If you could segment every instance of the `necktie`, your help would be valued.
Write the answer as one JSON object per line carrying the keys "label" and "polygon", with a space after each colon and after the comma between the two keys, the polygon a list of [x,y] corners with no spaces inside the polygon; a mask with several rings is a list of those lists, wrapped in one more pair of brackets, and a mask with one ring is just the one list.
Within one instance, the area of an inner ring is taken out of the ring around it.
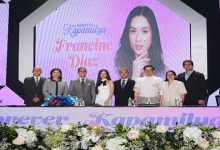
{"label": "necktie", "polygon": [[83,78],[81,81],[81,86],[84,90],[85,83]]}
{"label": "necktie", "polygon": [[122,84],[121,87],[122,85],[122,90],[125,86],[125,80],[122,80]]}
{"label": "necktie", "polygon": [[39,81],[37,77],[36,80],[36,86],[38,86]]}

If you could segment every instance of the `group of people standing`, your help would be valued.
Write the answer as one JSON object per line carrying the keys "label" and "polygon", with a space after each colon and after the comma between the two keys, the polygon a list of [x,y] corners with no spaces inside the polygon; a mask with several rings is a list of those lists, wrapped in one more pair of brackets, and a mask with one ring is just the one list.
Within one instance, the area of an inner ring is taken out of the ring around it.
{"label": "group of people standing", "polygon": [[[29,77],[25,78],[24,83],[25,102],[26,106],[41,106],[44,100],[46,100],[49,96],[53,95],[54,96],[59,95],[68,96],[68,95],[72,96],[76,96],[79,98],[84,100],[86,106],[111,106],[112,96],[115,94],[116,99],[123,95],[124,98],[127,99],[132,96],[132,99],[134,94],[133,90],[134,82],[135,81],[128,79],[128,70],[123,68],[120,72],[121,76],[125,79],[126,82],[123,82],[123,88],[121,88],[121,84],[117,81],[113,82],[110,77],[109,72],[105,69],[100,70],[98,74],[97,80],[95,85],[95,81],[90,79],[86,77],[87,72],[86,68],[82,67],[78,68],[78,78],[70,81],[70,85],[68,86],[66,81],[62,80],[62,73],[61,69],[57,68],[52,69],[50,73],[50,78],[46,79],[40,76],[42,71],[40,67],[34,67],[32,72],[34,77]],[[117,102],[116,106],[128,106],[127,102],[125,100]],[[122,92],[115,89],[120,89],[120,87]],[[130,81],[131,83],[133,85],[130,85]]]}
{"label": "group of people standing", "polygon": [[[28,106],[40,106],[43,101],[51,95],[77,96],[79,98],[84,100],[86,106],[128,106],[128,101],[133,99],[137,106],[176,106],[176,100],[183,103],[183,105],[187,106],[204,105],[207,94],[206,82],[203,74],[193,70],[194,63],[190,60],[184,60],[183,65],[185,71],[177,76],[174,71],[168,69],[163,60],[163,52],[160,40],[159,30],[154,12],[148,6],[136,6],[128,15],[122,35],[120,39],[120,46],[115,55],[115,66],[119,72],[121,79],[116,81],[112,81],[108,70],[104,69],[100,70],[96,82],[86,77],[87,72],[86,68],[82,67],[78,68],[78,78],[71,81],[69,87],[68,86],[66,81],[62,80],[62,72],[58,67],[51,70],[49,79],[41,78],[41,68],[37,67],[33,68],[33,77],[25,78],[24,82],[25,104]],[[115,103],[112,105],[112,97],[115,96]],[[165,82],[162,78],[156,76],[165,76]]]}
{"label": "group of people standing", "polygon": [[[72,79],[68,88],[67,82],[62,79],[62,73],[61,69],[57,68],[52,69],[50,73],[50,78],[46,79],[40,76],[42,71],[40,67],[33,67],[33,77],[29,77],[25,78],[24,82],[25,104],[28,106],[39,106],[51,95],[76,96],[79,98],[84,100],[86,106],[128,106],[129,99],[133,99],[137,107],[138,106],[176,106],[175,101],[177,99],[183,102],[184,106],[205,105],[205,99],[207,95],[206,82],[203,74],[193,70],[193,62],[190,60],[184,60],[183,65],[185,71],[177,76],[175,72],[171,70],[167,71],[166,74],[165,81],[160,77],[154,76],[155,68],[151,65],[146,65],[143,69],[144,76],[138,77],[135,81],[129,78],[129,72],[128,68],[123,68],[119,70],[120,80],[112,81],[108,70],[104,69],[100,70],[96,82],[86,77],[87,72],[86,68],[82,67],[78,68],[78,78],[73,81]],[[114,94],[116,103],[112,104],[112,100]]]}

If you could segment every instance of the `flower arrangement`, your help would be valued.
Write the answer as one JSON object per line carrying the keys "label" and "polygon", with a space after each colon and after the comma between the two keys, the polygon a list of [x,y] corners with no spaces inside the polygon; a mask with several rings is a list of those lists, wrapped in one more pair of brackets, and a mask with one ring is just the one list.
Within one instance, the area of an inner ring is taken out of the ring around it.
{"label": "flower arrangement", "polygon": [[44,143],[43,141],[44,137],[43,132],[37,129],[36,129],[32,126],[25,127],[15,126],[7,126],[6,124],[2,123],[0,123],[0,149],[3,150],[9,150],[7,149],[19,150],[34,149],[37,147],[43,147]]}
{"label": "flower arrangement", "polygon": [[51,107],[56,106],[78,106],[78,105],[81,100],[79,99],[75,96],[48,96],[50,97],[46,100],[44,102],[41,106],[48,106],[50,107],[53,106]]}
{"label": "flower arrangement", "polygon": [[220,132],[217,128],[210,126],[205,126],[201,124],[197,125],[192,124],[184,125],[177,125],[177,126],[168,128],[162,125],[156,124],[147,123],[144,128],[138,128],[126,127],[120,124],[117,125],[114,129],[110,129],[104,128],[100,126],[90,126],[82,124],[68,124],[62,125],[55,129],[48,128],[45,130],[40,130],[36,129],[32,126],[27,127],[13,126],[8,126],[2,123],[0,125],[0,146],[1,150],[13,149],[14,150],[85,150],[220,150]]}

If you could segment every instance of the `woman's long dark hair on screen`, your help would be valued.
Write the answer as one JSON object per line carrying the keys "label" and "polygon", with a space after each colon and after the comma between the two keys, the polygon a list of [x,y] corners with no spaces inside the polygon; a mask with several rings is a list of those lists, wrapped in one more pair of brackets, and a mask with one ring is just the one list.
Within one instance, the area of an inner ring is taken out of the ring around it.
{"label": "woman's long dark hair on screen", "polygon": [[123,33],[120,40],[120,46],[117,52],[116,51],[115,62],[116,68],[119,70],[124,67],[128,68],[130,73],[129,76],[130,78],[133,73],[132,69],[133,63],[135,59],[135,55],[131,47],[129,37],[129,32],[132,19],[137,16],[144,16],[148,21],[151,27],[152,31],[152,43],[150,48],[149,51],[150,64],[154,66],[155,68],[155,74],[157,74],[157,71],[160,72],[165,70],[165,66],[163,60],[163,52],[161,46],[159,33],[157,24],[155,16],[153,12],[149,7],[145,6],[138,6],[133,9],[128,16]]}

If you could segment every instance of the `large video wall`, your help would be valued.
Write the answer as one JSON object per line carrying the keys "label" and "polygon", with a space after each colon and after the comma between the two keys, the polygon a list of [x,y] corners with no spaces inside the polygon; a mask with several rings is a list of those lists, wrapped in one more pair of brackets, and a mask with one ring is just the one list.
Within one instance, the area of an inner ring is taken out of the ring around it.
{"label": "large video wall", "polygon": [[[99,69],[108,69],[113,80],[119,78],[118,70],[121,67],[129,67],[131,77],[133,72],[137,72],[137,68],[133,68],[133,64],[136,59],[148,58],[148,60],[141,60],[152,64],[159,70],[161,62],[163,64],[162,71],[159,71],[155,74],[164,78],[164,72],[169,69],[175,70],[178,73],[183,71],[182,65],[182,61],[186,59],[190,59],[190,24],[169,9],[167,7],[156,0],[152,1],[140,0],[136,1],[130,0],[114,0],[110,1],[106,0],[96,0],[92,1],[88,0],[67,0],[62,6],[57,9],[38,24],[36,26],[35,61],[35,65],[43,68],[43,76],[48,77],[51,69],[55,67],[61,68],[63,72],[63,78],[69,82],[72,79],[77,77],[77,68],[83,66],[87,68],[89,77],[96,80]],[[153,12],[156,19],[156,24],[152,23],[154,19],[148,19],[149,27],[146,28],[146,23],[136,20],[131,20],[133,29],[130,22],[126,27],[126,20],[133,9],[139,6],[148,6]],[[141,51],[148,46],[147,52],[143,55]],[[146,38],[151,33],[151,42]],[[156,25],[158,26],[159,34],[156,33]],[[127,34],[125,34],[127,27],[129,29]],[[119,49],[125,52],[118,52]],[[132,34],[136,35],[132,39]],[[121,36],[124,32],[125,36]],[[120,41],[126,41],[123,43]]]}

